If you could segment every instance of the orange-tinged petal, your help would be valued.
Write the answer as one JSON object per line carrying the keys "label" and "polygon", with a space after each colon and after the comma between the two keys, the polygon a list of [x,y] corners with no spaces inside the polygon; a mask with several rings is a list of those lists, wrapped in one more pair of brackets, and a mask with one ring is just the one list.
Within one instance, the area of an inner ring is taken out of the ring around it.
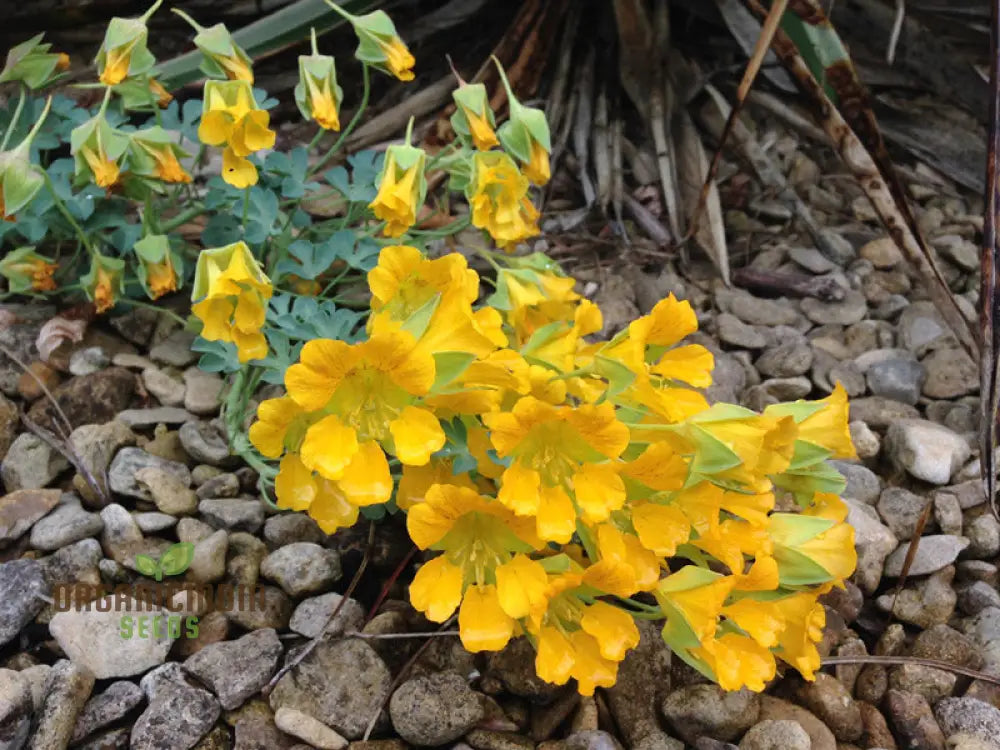
{"label": "orange-tinged petal", "polygon": [[317,410],[323,408],[330,400],[341,381],[357,360],[357,354],[353,347],[342,341],[327,339],[316,339],[306,343],[300,354],[300,362],[289,367],[285,376],[285,384],[289,394],[299,405],[308,410]]}
{"label": "orange-tinged petal", "polygon": [[606,659],[620,662],[628,651],[639,643],[639,632],[631,615],[605,602],[598,601],[587,607],[580,622],[582,629],[593,637],[598,643],[601,655]]}
{"label": "orange-tinged petal", "polygon": [[461,641],[466,650],[475,653],[482,651],[498,651],[508,643],[514,632],[514,620],[505,613],[500,604],[495,586],[491,584],[470,586],[465,593],[459,612],[458,621]]}
{"label": "orange-tinged petal", "polygon": [[503,472],[500,489],[497,497],[500,502],[516,514],[522,516],[532,516],[538,514],[540,502],[540,478],[538,472],[532,469],[524,467],[519,461],[515,461]]}
{"label": "orange-tinged petal", "polygon": [[329,479],[339,479],[359,449],[356,432],[353,427],[344,424],[337,415],[329,415],[311,426],[307,431],[300,449],[301,458],[305,465]]}
{"label": "orange-tinged petal", "polygon": [[522,554],[517,554],[511,561],[496,568],[496,584],[500,605],[506,614],[515,619],[526,617],[534,611],[544,607],[547,601],[546,594],[548,583],[548,577],[542,565]]}
{"label": "orange-tinged petal", "polygon": [[583,695],[592,695],[596,687],[610,687],[614,685],[617,677],[617,662],[606,659],[600,654],[600,647],[595,638],[579,629],[570,635],[570,640],[575,656],[575,661],[572,671],[572,676],[577,680],[579,692]]}
{"label": "orange-tinged petal", "polygon": [[639,541],[645,548],[662,557],[672,556],[676,551],[677,546],[687,542],[691,533],[691,526],[686,515],[677,506],[645,503],[632,507],[632,519]]}
{"label": "orange-tinged petal", "polygon": [[425,465],[430,459],[431,454],[441,449],[447,440],[437,418],[428,410],[407,405],[398,418],[390,423],[389,428],[393,438],[396,455],[404,465]]}
{"label": "orange-tinged petal", "polygon": [[544,540],[565,544],[569,542],[576,529],[576,513],[572,501],[566,492],[560,487],[551,487],[543,486],[539,494],[539,502],[536,525],[538,535]]}
{"label": "orange-tinged petal", "polygon": [[315,498],[317,493],[317,488],[312,473],[302,462],[296,454],[288,454],[281,460],[278,473],[275,479],[275,489],[278,507],[299,511],[308,509]]}
{"label": "orange-tinged petal", "polygon": [[317,495],[309,509],[309,514],[317,523],[324,533],[331,534],[341,528],[346,528],[352,526],[356,523],[359,512],[357,506],[349,502],[339,488],[336,482],[317,477]]}
{"label": "orange-tinged petal", "polygon": [[387,502],[392,495],[393,483],[387,459],[381,447],[374,440],[361,443],[337,481],[340,488],[351,503],[360,506],[365,506]]}
{"label": "orange-tinged petal", "polygon": [[612,512],[621,508],[624,504],[626,497],[625,486],[614,465],[610,464],[584,464],[573,477],[573,488],[576,501],[582,512],[583,520],[587,523],[599,523],[606,520]]}
{"label": "orange-tinged petal", "polygon": [[443,554],[425,563],[419,568],[409,588],[410,600],[415,609],[421,612],[432,622],[444,622],[452,615],[462,600],[462,592],[463,578],[461,569],[448,561]]}
{"label": "orange-tinged petal", "polygon": [[553,684],[560,685],[565,684],[570,678],[575,659],[574,651],[570,642],[557,628],[550,626],[541,626],[537,638],[537,650],[535,662],[536,673],[542,679]]}
{"label": "orange-tinged petal", "polygon": [[549,154],[541,144],[532,138],[531,145],[530,161],[522,166],[523,172],[534,185],[543,186],[550,180],[550,171]]}

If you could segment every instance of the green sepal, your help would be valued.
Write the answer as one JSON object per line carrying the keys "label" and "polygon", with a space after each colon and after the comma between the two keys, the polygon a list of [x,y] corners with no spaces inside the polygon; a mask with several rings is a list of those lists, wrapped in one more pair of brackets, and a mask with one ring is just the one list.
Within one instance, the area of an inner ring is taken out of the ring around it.
{"label": "green sepal", "polygon": [[679,609],[670,602],[669,593],[684,591],[708,585],[722,576],[705,568],[689,565],[659,582],[653,593],[659,605],[666,615],[666,623],[662,631],[662,637],[673,648],[695,648],[699,646],[699,640]]}
{"label": "green sepal", "polygon": [[13,151],[0,154],[0,182],[2,186],[3,207],[7,216],[12,216],[26,206],[38,193],[44,184],[45,178],[39,167],[31,163],[27,157],[27,151],[19,148]]}
{"label": "green sepal", "polygon": [[[834,526],[836,522],[830,519],[799,514],[781,513],[773,513],[769,518],[769,534],[776,539],[776,545],[788,547],[796,547],[805,543]],[[781,543],[777,542],[777,537],[781,537]]]}
{"label": "green sepal", "polygon": [[387,147],[384,165],[385,170],[389,169],[391,163],[395,164],[397,181],[401,174],[412,169],[416,170],[416,179],[417,199],[413,204],[419,206],[423,205],[427,190],[427,183],[425,171],[426,153],[423,149],[406,144],[397,144]]}
{"label": "green sepal", "polygon": [[92,176],[92,172],[82,152],[84,148],[97,152],[99,143],[106,157],[111,160],[118,162],[125,153],[128,148],[130,140],[127,135],[112,128],[105,118],[102,112],[73,129],[70,135],[71,153],[74,159],[75,171],[75,180],[78,184],[89,181]]}
{"label": "green sepal", "polygon": [[495,128],[495,116],[489,105],[488,95],[485,85],[480,83],[462,85],[451,93],[456,105],[456,110],[450,118],[451,125],[457,134],[467,141],[471,138],[471,131],[469,127],[467,117],[463,108],[472,112],[478,116],[485,116],[491,127]]}
{"label": "green sepal", "polygon": [[308,91],[305,81],[307,76],[318,82],[320,89],[324,81],[329,80],[332,94],[338,110],[343,99],[343,91],[337,81],[335,59],[328,55],[315,54],[299,56],[299,73],[300,79],[294,89],[294,99],[303,118],[307,120],[312,119],[312,115],[308,102]]}
{"label": "green sepal", "polygon": [[476,358],[474,354],[466,352],[436,352],[432,355],[435,361],[435,380],[429,393],[435,394],[462,375]]}
{"label": "green sepal", "polygon": [[148,285],[148,265],[162,265],[168,257],[176,275],[178,289],[183,285],[183,260],[179,254],[171,250],[168,236],[149,234],[138,241],[131,247],[139,262],[136,268],[136,274],[145,293],[151,299],[156,299]]}
{"label": "green sepal", "polygon": [[243,256],[242,262],[253,276],[251,282],[263,286],[269,285],[270,282],[246,243],[241,240],[222,247],[202,250],[199,254],[195,272],[195,277],[192,288],[192,302],[197,302],[207,297],[212,287],[225,270],[230,266],[234,254],[239,254]]}
{"label": "green sepal", "polygon": [[757,417],[758,414],[750,410],[740,406],[727,403],[716,403],[691,418],[690,422],[701,424],[710,424],[715,422],[739,420]]}
{"label": "green sepal", "polygon": [[834,453],[828,449],[810,442],[797,439],[794,444],[794,452],[790,463],[786,471],[793,471],[818,464],[830,458]]}
{"label": "green sepal", "polygon": [[441,299],[440,294],[436,294],[412,313],[402,325],[401,328],[412,335],[415,340],[419,340],[424,334],[429,326],[431,319],[439,304]]}
{"label": "green sepal", "polygon": [[741,461],[740,457],[720,440],[698,425],[691,425],[688,434],[696,445],[696,453],[690,465],[690,474],[692,479],[700,475],[710,475],[722,472],[740,465]]}
{"label": "green sepal", "polygon": [[608,381],[608,387],[605,398],[612,398],[627,389],[635,380],[636,374],[624,364],[619,361],[600,356],[594,356],[594,368],[597,373]]}
{"label": "green sepal", "polygon": [[797,469],[793,471],[788,470],[771,478],[775,486],[792,492],[795,496],[797,502],[804,507],[808,504],[815,493],[819,492],[840,495],[846,487],[846,480],[839,472],[826,462],[823,462]]}
{"label": "green sepal", "polygon": [[52,259],[42,256],[35,252],[35,246],[23,246],[8,252],[0,261],[0,276],[7,278],[8,291],[14,293],[25,293],[34,291],[32,279],[29,275],[17,269],[18,265],[38,260],[50,264],[54,262]]}
{"label": "green sepal", "polygon": [[572,565],[572,560],[564,552],[556,555],[545,557],[538,561],[547,573],[557,575],[569,571]]}
{"label": "green sepal", "polygon": [[768,416],[782,417],[787,416],[792,416],[796,424],[800,423],[826,407],[826,404],[813,401],[800,400],[795,402],[781,403],[771,405],[766,408],[765,413]]}
{"label": "green sepal", "polygon": [[494,61],[497,67],[509,101],[509,119],[500,129],[497,134],[503,148],[513,154],[522,162],[530,162],[532,141],[539,143],[545,151],[551,153],[551,136],[545,113],[538,109],[524,106],[515,96],[502,66],[494,56]]}
{"label": "green sepal", "polygon": [[230,32],[223,23],[219,23],[214,26],[200,29],[193,41],[197,48],[202,51],[204,58],[200,68],[207,76],[219,78],[229,78],[226,70],[217,60],[217,58],[235,58],[239,60],[252,70],[252,61],[243,49],[234,41]]}
{"label": "green sepal", "polygon": [[779,582],[784,585],[792,586],[821,584],[831,581],[834,577],[824,568],[800,551],[776,545],[773,551],[773,556],[778,566]]}
{"label": "green sepal", "polygon": [[359,61],[381,68],[386,56],[378,41],[387,42],[399,36],[392,20],[384,11],[378,10],[362,16],[351,16],[351,20],[359,41],[355,56]]}
{"label": "green sepal", "polygon": [[61,54],[48,52],[52,44],[42,43],[44,32],[12,48],[8,53],[5,64],[0,74],[0,83],[20,81],[33,90],[43,88],[62,77],[57,71]]}
{"label": "green sepal", "polygon": [[127,134],[129,149],[129,160],[130,172],[136,175],[155,179],[156,158],[142,145],[147,144],[155,150],[169,149],[177,159],[190,157],[190,153],[181,148],[175,141],[175,135],[159,126],[154,126]]}
{"label": "green sepal", "polygon": [[[126,47],[129,51],[129,65],[126,78],[144,75],[155,65],[156,59],[148,49],[147,44],[148,31],[145,17],[137,18],[123,18],[115,17],[109,22],[103,42],[95,59],[99,74],[104,72],[109,51]],[[160,4],[157,2],[153,9]]]}

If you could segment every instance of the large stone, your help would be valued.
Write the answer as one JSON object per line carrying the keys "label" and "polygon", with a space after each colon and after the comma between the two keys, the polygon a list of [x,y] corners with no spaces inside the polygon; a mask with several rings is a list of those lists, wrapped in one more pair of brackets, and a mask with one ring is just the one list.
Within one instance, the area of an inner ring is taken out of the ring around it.
{"label": "large stone", "polygon": [[10,448],[0,468],[0,476],[7,491],[15,491],[21,489],[38,489],[46,486],[70,466],[68,460],[50,444],[33,433],[25,432],[18,436]]}
{"label": "large stone", "polygon": [[790,720],[764,720],[756,724],[747,731],[740,743],[739,750],[811,750],[812,744],[809,736],[798,722]]}
{"label": "large stone", "polygon": [[646,620],[637,620],[640,637],[639,645],[630,650],[619,665],[618,678],[615,685],[606,690],[608,704],[627,745],[634,746],[644,737],[656,733],[659,729],[657,709],[670,688],[671,652],[664,642],[658,627]]}
{"label": "large stone", "polygon": [[263,559],[260,568],[261,575],[279,584],[290,596],[297,597],[309,594],[322,593],[340,578],[342,573],[339,555],[336,551],[326,549],[314,543],[306,542],[297,542],[279,548]]}
{"label": "large stone", "polygon": [[137,486],[149,494],[159,510],[163,513],[174,516],[193,514],[197,510],[198,498],[194,491],[190,489],[188,482],[184,481],[184,473],[179,470],[168,471],[161,466],[150,465],[137,470],[134,475]]}
{"label": "large stone", "polygon": [[[341,594],[333,592],[305,599],[294,609],[289,625],[291,630],[308,638],[315,638],[326,628],[327,637],[342,635],[346,632],[360,630],[364,624],[364,609],[355,599],[349,599],[341,605],[343,598]],[[329,618],[337,611],[337,617],[331,622]]]}
{"label": "large stone", "polygon": [[32,750],[60,750],[68,746],[72,736],[77,717],[90,696],[94,685],[94,675],[88,670],[68,660],[61,660],[52,667],[45,684],[43,701],[37,716],[35,730],[31,746]]}
{"label": "large stone", "polygon": [[[358,739],[363,736],[371,719],[382,707],[390,689],[391,675],[384,662],[368,644],[360,640],[346,640],[335,642],[321,641],[299,664],[279,680],[270,696],[270,704],[274,711],[286,706],[310,715],[331,727],[348,739]],[[382,726],[386,724],[383,713]]]}
{"label": "large stone", "polygon": [[22,750],[31,732],[31,725],[34,708],[30,681],[20,672],[8,669],[0,669],[0,747],[4,750]]}
{"label": "large stone", "polygon": [[[964,537],[958,537],[947,535],[932,535],[921,537],[907,575],[916,576],[925,575],[939,571],[954,562],[961,551],[969,546],[969,540]],[[897,577],[901,575],[911,542],[904,542],[886,560],[884,571],[886,576]]]}
{"label": "large stone", "polygon": [[132,728],[130,750],[188,750],[195,747],[202,738],[212,729],[221,712],[218,701],[207,691],[191,686],[172,670],[152,683],[144,681],[144,688],[149,696],[149,705],[138,718]]}
{"label": "large stone", "polygon": [[952,399],[978,392],[980,385],[978,368],[964,351],[957,349],[939,349],[928,355],[923,362],[927,375],[923,388],[924,395],[937,399]]}
{"label": "large stone", "polygon": [[118,494],[137,499],[153,502],[153,496],[137,475],[144,468],[154,468],[170,474],[185,486],[189,486],[191,479],[190,471],[182,464],[155,456],[139,448],[128,447],[119,450],[111,464],[109,471],[109,483],[112,490]]}
{"label": "large stone", "polygon": [[[74,377],[56,388],[51,394],[73,427],[90,424],[99,424],[113,420],[118,413],[127,407],[135,392],[136,378],[129,370],[117,367],[111,367],[91,374]],[[27,415],[39,425],[52,430],[57,418],[55,410],[47,398],[34,403]]]}
{"label": "large stone", "polygon": [[[107,473],[112,460],[121,447],[136,445],[137,437],[126,424],[117,419],[102,424],[89,424],[78,427],[70,434],[69,443],[75,455],[81,464],[81,468],[98,487],[101,494],[105,496],[110,492],[107,483]],[[98,499],[86,476],[79,475],[73,479],[74,483],[86,502],[97,503]]]}
{"label": "large stone", "polygon": [[[131,597],[108,595],[92,603],[90,611],[73,609],[56,613],[49,625],[50,631],[65,654],[75,663],[87,668],[99,679],[123,677],[139,675],[164,662],[173,642],[163,625],[162,617],[171,613],[158,607],[151,607]],[[147,628],[152,629],[152,619],[161,616],[161,638],[154,637],[152,632],[147,632],[148,637],[141,637],[136,619],[141,616],[147,617]],[[123,629],[123,619],[126,615],[131,617],[132,629]]]}
{"label": "large stone", "polygon": [[847,742],[859,739],[862,733],[861,714],[858,706],[842,683],[832,675],[824,673],[817,673],[813,681],[802,684],[798,691],[799,698],[804,705],[827,725],[838,740]]}
{"label": "large stone", "polygon": [[416,677],[406,681],[393,693],[389,706],[391,720],[394,728],[404,740],[418,746],[435,746],[453,742],[464,735],[481,721],[484,715],[483,705],[464,679],[456,674],[447,672]]}
{"label": "large stone", "polygon": [[907,359],[893,359],[877,363],[868,368],[866,375],[867,387],[873,395],[912,405],[916,405],[920,397],[922,387],[927,377],[924,368],[920,363]]}
{"label": "large stone", "polygon": [[16,437],[20,424],[20,418],[17,407],[11,400],[7,398],[0,391],[0,462],[2,462],[8,450]]}
{"label": "large stone", "polygon": [[99,514],[87,511],[82,506],[76,495],[66,494],[55,510],[40,520],[33,526],[30,536],[30,544],[33,548],[45,551],[55,551],[84,539],[96,536],[103,531],[104,523]]}
{"label": "large stone", "polygon": [[[333,730],[313,717],[300,711],[282,706],[274,713],[274,722],[277,728],[286,734],[300,739],[310,746],[324,750],[342,750],[349,745],[348,741]],[[363,745],[368,743],[359,743]]]}
{"label": "large stone", "polygon": [[690,744],[695,744],[699,738],[704,736],[721,741],[730,741],[739,737],[758,720],[760,708],[760,696],[748,690],[726,692],[716,685],[700,684],[682,687],[672,692],[664,699],[661,710],[664,716],[680,737]]}
{"label": "large stone", "polygon": [[894,689],[890,689],[886,696],[886,706],[890,721],[896,731],[896,736],[904,743],[903,747],[925,750],[945,750],[945,738],[932,713],[929,704],[922,696],[904,691]]}
{"label": "large stone", "polygon": [[191,421],[182,425],[179,430],[179,438],[184,449],[196,462],[215,466],[222,466],[229,463],[231,456],[228,443],[224,434],[210,422]]}
{"label": "large stone", "polygon": [[836,750],[837,746],[835,737],[827,726],[811,712],[804,708],[788,701],[764,694],[760,699],[760,720],[793,721],[799,724],[808,734],[811,742],[811,750]]}
{"label": "large stone", "polygon": [[946,736],[962,733],[974,736],[989,742],[996,742],[1000,735],[1000,709],[981,700],[966,697],[945,698],[937,702],[934,707],[934,714],[942,730]]}
{"label": "large stone", "polygon": [[200,501],[198,508],[199,512],[212,527],[226,529],[230,531],[243,531],[254,534],[260,529],[264,521],[264,510],[259,500],[252,500],[229,498],[211,498]]}
{"label": "large stone", "polygon": [[899,544],[897,537],[885,526],[880,522],[873,508],[848,497],[845,501],[848,507],[847,523],[855,529],[855,542],[858,558],[854,579],[857,584],[864,592],[871,594],[878,588],[882,575],[886,558]]}
{"label": "large stone", "polygon": [[112,683],[102,692],[90,698],[76,718],[71,741],[76,744],[98,731],[120,720],[143,701],[143,693],[135,683],[123,680]]}
{"label": "large stone", "polygon": [[892,424],[886,433],[885,448],[894,465],[918,479],[937,485],[946,485],[969,457],[971,451],[966,440],[943,426],[924,420],[907,419]]}
{"label": "large stone", "polygon": [[34,560],[24,559],[0,563],[0,646],[9,642],[41,611],[45,604],[43,597],[49,596],[50,588],[44,576],[41,564]]}
{"label": "large stone", "polygon": [[211,644],[206,646],[185,661],[184,669],[207,686],[215,693],[224,709],[233,710],[241,705],[265,686],[277,668],[283,649],[274,629],[264,629],[252,632],[236,640]]}
{"label": "large stone", "polygon": [[27,489],[9,493],[0,498],[0,548],[22,536],[38,521],[51,511],[58,503],[62,493],[57,489]]}

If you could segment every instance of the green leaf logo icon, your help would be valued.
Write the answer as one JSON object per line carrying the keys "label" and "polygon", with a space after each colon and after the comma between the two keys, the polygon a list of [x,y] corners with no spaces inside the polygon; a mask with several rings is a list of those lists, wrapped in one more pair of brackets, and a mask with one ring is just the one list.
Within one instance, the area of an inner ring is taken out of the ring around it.
{"label": "green leaf logo icon", "polygon": [[159,562],[155,559],[146,555],[138,554],[135,559],[135,567],[141,574],[150,577],[154,577],[157,581],[161,580],[162,576]]}
{"label": "green leaf logo icon", "polygon": [[192,562],[194,550],[194,544],[189,542],[181,542],[173,545],[167,549],[160,559],[160,568],[163,575],[178,575],[186,571]]}

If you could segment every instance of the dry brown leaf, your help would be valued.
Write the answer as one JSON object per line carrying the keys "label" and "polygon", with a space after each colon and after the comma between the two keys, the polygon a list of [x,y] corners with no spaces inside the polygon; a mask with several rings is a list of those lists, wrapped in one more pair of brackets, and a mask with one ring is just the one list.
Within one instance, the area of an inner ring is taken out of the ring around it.
{"label": "dry brown leaf", "polygon": [[91,316],[81,315],[72,309],[49,320],[42,326],[36,340],[36,347],[43,362],[47,362],[54,351],[65,341],[76,343],[82,340]]}

